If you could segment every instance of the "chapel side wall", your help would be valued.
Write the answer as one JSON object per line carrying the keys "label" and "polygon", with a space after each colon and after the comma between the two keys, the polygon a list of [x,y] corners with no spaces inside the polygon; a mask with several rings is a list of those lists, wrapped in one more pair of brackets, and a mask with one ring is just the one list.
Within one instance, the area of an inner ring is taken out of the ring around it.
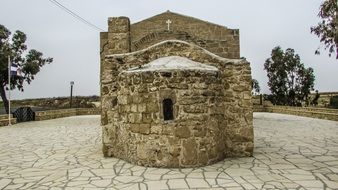
{"label": "chapel side wall", "polygon": [[224,93],[225,101],[224,99],[225,105],[226,127],[224,131],[226,151],[225,153],[227,157],[233,157],[252,156],[253,150],[253,136],[254,138],[253,129],[253,112],[251,96],[251,69],[249,64],[238,64],[236,65],[230,65],[224,70],[223,74],[225,90],[225,95]]}
{"label": "chapel side wall", "polygon": [[104,92],[104,91],[102,90],[104,86],[106,91],[110,90],[109,89],[108,86],[110,86],[106,83],[109,83],[108,80],[104,81],[102,80],[104,76],[105,75],[109,76],[109,74],[104,72],[106,70],[104,62],[105,61],[105,57],[107,54],[108,46],[107,48],[108,42],[108,32],[101,32],[100,35],[100,89],[101,105],[100,103],[101,109],[101,124],[104,125],[107,123],[105,122],[107,118],[106,113],[106,108],[104,108],[102,98],[107,95],[108,92]]}
{"label": "chapel side wall", "polygon": [[[224,144],[222,140],[222,134],[218,125],[220,121],[224,120],[222,111],[218,111],[218,98],[223,96],[221,80],[218,73],[207,73],[199,71],[178,71],[174,72],[154,71],[156,72],[126,73],[124,72],[119,75],[119,81],[118,106],[119,119],[114,122],[114,133],[119,134],[108,154],[127,160],[131,162],[147,166],[168,167],[189,167],[207,165],[220,160],[224,158]],[[174,120],[168,122],[163,120],[162,107],[162,101],[167,98],[173,99],[174,105]]]}
{"label": "chapel side wall", "polygon": [[166,22],[169,18],[172,22],[170,27],[172,31],[184,31],[197,38],[204,40],[204,43],[206,43],[206,49],[222,57],[237,59],[240,58],[240,54],[239,29],[229,29],[225,27],[217,25],[203,21],[190,17],[180,15],[168,12],[156,16],[146,20],[131,25],[131,43],[134,44],[144,37],[149,34],[158,32],[163,31],[167,31],[167,26]]}
{"label": "chapel side wall", "polygon": [[[100,37],[101,49],[100,55],[101,57],[100,77],[101,83],[101,124],[103,127],[103,134],[108,134],[108,130],[112,130],[111,124],[112,122],[112,118],[116,112],[115,107],[117,103],[117,91],[118,91],[116,83],[117,77],[119,73],[118,65],[109,63],[105,60],[105,56],[111,54],[115,54],[126,53],[130,52],[130,23],[129,18],[125,17],[113,17],[108,19],[108,32],[101,33]],[[103,135],[103,152],[106,156],[108,150],[107,146],[112,143],[109,136]]]}

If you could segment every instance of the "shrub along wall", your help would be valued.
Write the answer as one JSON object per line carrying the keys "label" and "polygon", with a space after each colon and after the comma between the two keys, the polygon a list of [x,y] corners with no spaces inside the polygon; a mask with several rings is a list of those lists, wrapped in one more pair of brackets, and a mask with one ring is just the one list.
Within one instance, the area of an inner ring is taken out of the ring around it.
{"label": "shrub along wall", "polygon": [[330,98],[330,107],[333,108],[338,109],[338,96],[334,96]]}

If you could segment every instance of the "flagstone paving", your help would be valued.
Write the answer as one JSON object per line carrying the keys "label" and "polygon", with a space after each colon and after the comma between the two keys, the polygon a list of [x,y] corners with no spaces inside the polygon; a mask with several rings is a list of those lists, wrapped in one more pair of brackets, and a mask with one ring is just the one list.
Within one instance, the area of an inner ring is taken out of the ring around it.
{"label": "flagstone paving", "polygon": [[99,125],[99,116],[82,116],[65,118],[46,121],[22,123],[9,127],[0,127],[0,189],[101,189],[121,189],[125,190],[144,189],[152,190],[169,189],[277,189],[338,189],[338,122],[284,115],[265,113],[254,113],[255,146],[254,157],[248,158],[229,158],[216,164],[200,168],[188,169],[167,169],[149,168],[133,165],[121,160],[113,158],[103,158],[101,151],[101,129]]}

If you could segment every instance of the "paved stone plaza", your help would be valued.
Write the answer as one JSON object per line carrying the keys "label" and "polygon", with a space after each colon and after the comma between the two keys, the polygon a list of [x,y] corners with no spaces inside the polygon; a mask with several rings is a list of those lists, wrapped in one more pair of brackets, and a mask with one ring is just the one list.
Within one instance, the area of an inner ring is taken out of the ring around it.
{"label": "paved stone plaza", "polygon": [[147,189],[151,190],[168,189],[338,189],[338,122],[276,114],[262,113],[254,113],[255,144],[254,157],[250,158],[234,159],[230,158],[210,166],[192,169],[166,169],[148,168],[132,165],[124,161],[112,158],[104,158],[101,149],[101,128],[99,124],[100,116],[82,116],[36,122],[23,123],[10,127],[0,127],[0,189],[132,189]]}

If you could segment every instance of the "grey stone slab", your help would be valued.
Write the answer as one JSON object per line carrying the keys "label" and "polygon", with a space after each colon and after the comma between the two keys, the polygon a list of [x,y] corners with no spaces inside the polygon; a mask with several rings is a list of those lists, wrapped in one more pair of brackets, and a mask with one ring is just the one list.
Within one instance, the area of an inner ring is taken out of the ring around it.
{"label": "grey stone slab", "polygon": [[255,144],[256,143],[254,156],[250,158],[229,158],[209,166],[198,168],[175,169],[165,168],[148,168],[131,164],[115,158],[104,158],[102,154],[101,137],[101,129],[98,116],[86,116],[72,117],[38,122],[22,123],[9,127],[0,127],[0,189],[129,189],[248,189],[324,189],[338,189],[338,151],[335,150],[338,145],[338,122],[276,114],[260,113],[254,113]]}

